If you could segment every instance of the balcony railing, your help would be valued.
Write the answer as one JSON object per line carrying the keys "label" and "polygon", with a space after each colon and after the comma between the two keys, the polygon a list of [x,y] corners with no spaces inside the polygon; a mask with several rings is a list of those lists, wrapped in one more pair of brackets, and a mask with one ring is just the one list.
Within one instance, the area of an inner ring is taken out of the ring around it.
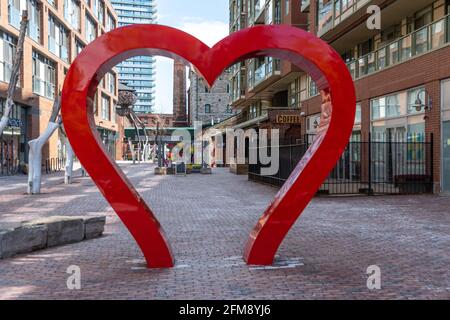
{"label": "balcony railing", "polygon": [[347,64],[349,71],[354,79],[358,79],[397,64],[408,60],[414,57],[442,47],[450,42],[450,14],[443,18],[386,45]]}
{"label": "balcony railing", "polygon": [[[320,7],[319,16],[320,16],[318,26],[319,31],[317,35],[321,36],[326,33],[333,28],[365,6],[371,0],[334,0],[336,1],[331,1],[326,4],[321,8]],[[309,3],[309,1],[305,1],[305,8],[307,7],[306,3]]]}
{"label": "balcony railing", "polygon": [[276,73],[281,71],[281,64],[279,59],[270,59],[270,60],[260,66],[254,70],[254,76],[250,76],[248,80],[249,85],[249,89],[253,88]]}

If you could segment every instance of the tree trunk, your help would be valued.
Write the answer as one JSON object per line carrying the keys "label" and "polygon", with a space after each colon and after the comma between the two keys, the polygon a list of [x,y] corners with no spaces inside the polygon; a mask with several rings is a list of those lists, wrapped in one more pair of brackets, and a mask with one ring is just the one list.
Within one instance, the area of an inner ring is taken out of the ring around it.
{"label": "tree trunk", "polygon": [[66,136],[65,140],[66,154],[65,170],[65,174],[64,183],[66,184],[70,184],[72,183],[73,173],[74,153],[69,141]]}
{"label": "tree trunk", "polygon": [[10,80],[8,88],[6,101],[3,115],[0,120],[0,136],[2,135],[3,131],[8,124],[9,120],[9,116],[14,105],[13,97],[19,79],[20,69],[21,64],[23,59],[23,48],[24,40],[28,23],[28,16],[27,11],[23,11],[22,20],[20,26],[20,32],[15,55],[14,54],[13,63]]}
{"label": "tree trunk", "polygon": [[69,141],[66,133],[63,124],[61,124],[60,129],[61,134],[64,136],[64,143],[66,152],[65,157],[65,172],[64,183],[67,184],[71,184],[72,182],[73,175],[73,171],[74,153]]}
{"label": "tree trunk", "polygon": [[29,163],[28,186],[28,194],[39,194],[41,189],[42,167],[42,149],[45,144],[54,132],[59,128],[59,124],[50,121],[44,133],[38,138],[29,142]]}
{"label": "tree trunk", "polygon": [[54,103],[51,116],[47,127],[43,134],[36,139],[32,140],[28,143],[29,145],[29,161],[28,184],[28,194],[39,194],[41,189],[42,169],[42,149],[45,144],[53,134],[60,126],[61,123],[58,117],[61,105],[59,96],[57,96]]}
{"label": "tree trunk", "polygon": [[129,146],[132,157],[133,164],[135,164],[136,158],[136,154],[131,138],[129,138],[128,141]]}

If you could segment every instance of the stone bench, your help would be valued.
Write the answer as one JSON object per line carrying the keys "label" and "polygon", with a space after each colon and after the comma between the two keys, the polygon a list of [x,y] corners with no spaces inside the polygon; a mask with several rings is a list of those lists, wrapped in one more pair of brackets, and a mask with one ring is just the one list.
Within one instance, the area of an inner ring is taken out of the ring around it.
{"label": "stone bench", "polygon": [[20,223],[8,223],[0,224],[0,259],[8,258],[18,254],[26,253],[47,248],[73,243],[96,238],[102,236],[106,220],[106,216],[80,217],[54,216],[51,217],[41,218]]}

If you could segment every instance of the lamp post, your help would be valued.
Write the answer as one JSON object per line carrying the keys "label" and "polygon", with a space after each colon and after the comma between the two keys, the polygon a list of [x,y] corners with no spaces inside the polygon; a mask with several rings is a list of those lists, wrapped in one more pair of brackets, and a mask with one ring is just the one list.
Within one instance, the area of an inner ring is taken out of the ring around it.
{"label": "lamp post", "polygon": [[[422,108],[427,111],[431,111],[432,109],[433,102],[431,97],[430,96],[429,92],[425,89],[422,89],[418,91],[414,106],[417,112],[419,112],[423,109]],[[423,92],[425,95],[424,100],[426,100],[427,101],[422,101],[421,97],[420,97]]]}

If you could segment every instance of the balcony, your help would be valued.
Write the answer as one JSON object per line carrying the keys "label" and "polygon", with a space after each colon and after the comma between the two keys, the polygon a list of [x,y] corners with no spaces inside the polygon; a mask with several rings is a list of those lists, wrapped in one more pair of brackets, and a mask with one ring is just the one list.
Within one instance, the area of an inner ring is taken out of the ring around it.
{"label": "balcony", "polygon": [[301,12],[309,12],[310,6],[310,0],[302,0],[301,7]]}
{"label": "balcony", "polygon": [[[320,9],[319,7],[318,36],[322,36],[352,15],[361,9],[371,1],[369,0],[338,0],[334,1],[329,2]],[[305,11],[309,5],[309,1],[305,1]],[[303,11],[303,5],[302,8]]]}
{"label": "balcony", "polygon": [[264,16],[263,12],[265,11],[266,0],[255,0],[254,3],[253,10],[249,11],[248,22],[249,25],[260,24],[264,24],[265,19]]}
{"label": "balcony", "polygon": [[252,90],[260,84],[274,75],[281,75],[281,63],[279,59],[266,58],[266,62],[261,65],[254,70],[254,72],[249,72],[248,82],[249,86],[249,90]]}
{"label": "balcony", "polygon": [[376,72],[403,62],[436,49],[438,49],[450,43],[450,14],[443,18],[386,45],[366,55],[361,57],[354,61],[347,63],[347,66],[354,80],[367,76]]}

